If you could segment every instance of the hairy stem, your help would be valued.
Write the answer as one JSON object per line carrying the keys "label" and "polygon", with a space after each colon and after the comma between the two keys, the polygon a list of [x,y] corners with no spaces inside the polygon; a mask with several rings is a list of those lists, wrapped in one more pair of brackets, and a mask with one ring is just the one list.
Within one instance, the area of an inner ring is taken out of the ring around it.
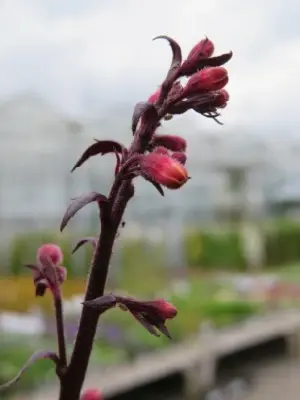
{"label": "hairy stem", "polygon": [[[133,189],[131,180],[121,181],[117,176],[111,190],[109,197],[110,207],[110,219],[102,218],[101,231],[98,242],[91,265],[90,275],[85,297],[85,301],[89,301],[101,296],[104,294],[108,271],[113,247],[121,220],[128,202],[133,195]],[[65,375],[61,379],[60,395],[59,400],[79,400],[80,396],[80,392],[84,381],[94,341],[99,315],[93,308],[83,307],[78,331],[71,359]],[[142,124],[138,132],[136,132],[128,157],[136,153],[143,153],[146,149],[150,139],[160,119],[163,115],[165,110],[161,109],[156,118],[147,124]],[[143,140],[146,136],[147,140]]]}
{"label": "hairy stem", "polygon": [[58,294],[60,295],[56,297],[54,301],[55,309],[56,323],[57,333],[58,347],[60,363],[63,368],[67,366],[67,359],[66,350],[65,337],[64,326],[63,311],[62,298],[61,293]]}

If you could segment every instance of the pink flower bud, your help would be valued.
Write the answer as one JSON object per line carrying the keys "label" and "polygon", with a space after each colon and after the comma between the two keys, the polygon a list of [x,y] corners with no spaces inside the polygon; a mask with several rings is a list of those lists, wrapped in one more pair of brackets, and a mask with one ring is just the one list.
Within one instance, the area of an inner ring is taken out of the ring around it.
{"label": "pink flower bud", "polygon": [[187,60],[195,59],[196,57],[199,61],[199,59],[211,57],[214,51],[214,45],[212,41],[211,41],[207,38],[205,38],[195,45],[190,52],[187,58]]}
{"label": "pink flower bud", "polygon": [[184,97],[190,96],[196,94],[200,92],[212,91],[216,91],[221,89],[227,84],[229,79],[228,74],[226,69],[222,67],[210,67],[199,71],[192,75],[184,89]]}
{"label": "pink flower bud", "polygon": [[212,105],[215,107],[221,108],[225,107],[227,103],[229,100],[229,96],[228,92],[224,89],[221,89],[221,90],[217,92],[217,95]]}
{"label": "pink flower bud", "polygon": [[167,155],[155,153],[151,153],[144,156],[141,160],[140,165],[142,173],[145,177],[149,178],[158,183],[170,189],[177,189],[181,187],[189,179],[187,171],[182,164]]}
{"label": "pink flower bud", "polygon": [[154,134],[152,139],[151,142],[151,146],[155,147],[158,146],[162,146],[172,151],[185,151],[187,146],[187,144],[185,139],[179,136],[173,135],[160,135]]}
{"label": "pink flower bud", "polygon": [[175,152],[172,154],[172,158],[176,160],[182,164],[182,165],[186,165],[185,164],[187,160],[186,154],[182,152]]}
{"label": "pink flower bud", "polygon": [[163,154],[168,155],[169,153],[168,149],[162,146],[158,146],[154,148],[153,152],[160,154]]}
{"label": "pink flower bud", "polygon": [[159,98],[161,91],[161,89],[159,88],[148,98],[148,102],[153,104],[157,102]]}
{"label": "pink flower bud", "polygon": [[88,389],[86,389],[81,396],[80,400],[102,400],[104,399],[103,395],[98,389],[90,388]]}
{"label": "pink flower bud", "polygon": [[152,306],[154,306],[159,313],[161,317],[162,318],[166,320],[168,319],[172,319],[176,316],[178,312],[175,306],[164,299],[159,299],[151,301]]}
{"label": "pink flower bud", "polygon": [[37,251],[37,259],[38,263],[43,264],[43,260],[48,259],[49,259],[56,265],[62,263],[63,259],[63,255],[62,251],[60,247],[54,244],[48,243],[50,244],[45,244],[40,247]]}

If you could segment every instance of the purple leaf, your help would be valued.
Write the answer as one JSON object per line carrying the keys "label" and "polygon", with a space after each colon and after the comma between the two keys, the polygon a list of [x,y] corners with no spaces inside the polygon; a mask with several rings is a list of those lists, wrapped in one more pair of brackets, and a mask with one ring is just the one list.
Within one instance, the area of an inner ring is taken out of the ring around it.
{"label": "purple leaf", "polygon": [[[132,118],[132,130],[133,134],[135,133],[138,123],[141,117],[143,117],[148,121],[152,119],[157,117],[157,112],[155,107],[152,103],[148,102],[140,102],[135,105],[135,106]],[[156,125],[158,126],[158,122]]]}
{"label": "purple leaf", "polygon": [[149,177],[143,176],[145,180],[146,180],[152,184],[157,190],[161,196],[164,196],[164,192],[163,189],[160,184],[159,184],[150,178]]}
{"label": "purple leaf", "polygon": [[194,62],[196,61],[191,62],[187,60],[182,64],[180,74],[182,76],[190,76],[196,72],[206,67],[214,67],[221,66],[228,62],[232,57],[233,53],[229,52],[218,56],[206,58],[200,58],[198,61]]}
{"label": "purple leaf", "polygon": [[52,361],[56,364],[57,368],[59,365],[59,359],[56,353],[49,351],[40,351],[33,354],[21,369],[17,375],[12,379],[8,382],[0,386],[0,391],[8,388],[19,380],[25,371],[33,364],[37,361],[43,359],[48,359]]}
{"label": "purple leaf", "polygon": [[138,123],[141,117],[147,109],[148,107],[149,109],[149,103],[145,102],[139,102],[135,105],[132,118],[132,124],[131,126],[133,134],[135,133]]}
{"label": "purple leaf", "polygon": [[171,48],[173,56],[172,59],[171,65],[168,72],[166,79],[166,81],[171,81],[171,79],[173,84],[174,80],[174,79],[180,68],[182,60],[182,56],[181,49],[179,45],[175,40],[168,36],[162,35],[156,37],[152,40],[163,39],[167,40]]}
{"label": "purple leaf", "polygon": [[136,320],[150,333],[155,336],[158,337],[160,336],[155,329],[154,326],[149,323],[145,320],[141,314],[135,313],[131,313]]}
{"label": "purple leaf", "polygon": [[85,206],[92,202],[105,203],[108,201],[107,197],[99,193],[95,192],[90,192],[90,193],[82,195],[74,199],[73,200],[69,205],[63,217],[60,227],[60,231],[63,231],[70,219],[81,209]]}
{"label": "purple leaf", "polygon": [[112,153],[117,152],[122,154],[125,149],[123,145],[118,142],[110,140],[102,140],[98,141],[97,139],[96,143],[95,143],[88,147],[74,166],[71,171],[72,172],[77,168],[79,167],[86,161],[91,157],[100,154],[100,155],[104,155],[108,153]]}
{"label": "purple leaf", "polygon": [[94,237],[87,237],[80,239],[76,244],[72,251],[72,255],[74,253],[81,247],[85,244],[87,243],[91,243],[94,249],[95,249],[96,246],[98,241],[98,238]]}
{"label": "purple leaf", "polygon": [[88,307],[94,308],[95,309],[100,312],[103,312],[107,310],[116,306],[117,302],[116,297],[112,294],[107,294],[109,295],[104,295],[90,301],[84,301],[82,304]]}
{"label": "purple leaf", "polygon": [[155,325],[158,330],[165,336],[169,339],[173,339],[172,338],[166,326],[162,323],[161,323],[157,325]]}

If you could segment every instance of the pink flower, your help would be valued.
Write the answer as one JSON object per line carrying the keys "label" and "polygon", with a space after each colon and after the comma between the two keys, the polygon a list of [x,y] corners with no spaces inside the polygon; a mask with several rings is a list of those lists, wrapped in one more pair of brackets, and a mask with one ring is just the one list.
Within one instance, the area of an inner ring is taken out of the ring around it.
{"label": "pink flower", "polygon": [[206,68],[197,72],[191,76],[184,89],[183,97],[191,96],[192,95],[207,91],[216,91],[221,89],[227,84],[229,79],[228,74],[226,69],[222,67],[209,67],[211,68]]}
{"label": "pink flower", "polygon": [[146,177],[170,189],[177,189],[184,185],[189,178],[188,173],[184,166],[179,162],[167,155],[154,152],[149,154],[142,157],[140,162],[141,174]]}
{"label": "pink flower", "polygon": [[53,264],[57,265],[63,262],[63,255],[62,251],[60,247],[54,244],[49,243],[43,245],[38,249],[37,254],[37,262],[41,264],[43,264],[43,259],[44,261],[46,257],[47,258],[51,260]]}
{"label": "pink flower", "polygon": [[214,45],[212,41],[211,42],[208,38],[204,38],[206,39],[203,39],[193,47],[188,56],[187,59],[189,61],[193,59],[198,59],[211,57],[214,51]]}
{"label": "pink flower", "polygon": [[86,389],[81,396],[80,400],[103,400],[104,398],[102,393],[97,389],[93,388],[88,388],[90,389]]}
{"label": "pink flower", "polygon": [[66,268],[60,265],[63,260],[63,255],[62,251],[59,246],[49,243],[41,246],[37,251],[37,257],[36,255],[37,263],[35,264],[28,264],[25,266],[31,270],[33,275],[33,279],[36,290],[36,296],[44,296],[45,292],[49,288],[54,296],[55,297],[60,296],[59,290],[59,286],[66,280],[67,274]]}

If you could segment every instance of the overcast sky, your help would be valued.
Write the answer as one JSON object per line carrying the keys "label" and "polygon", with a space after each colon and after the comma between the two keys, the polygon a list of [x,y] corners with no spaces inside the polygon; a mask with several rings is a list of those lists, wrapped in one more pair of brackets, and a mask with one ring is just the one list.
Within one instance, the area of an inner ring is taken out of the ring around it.
{"label": "overcast sky", "polygon": [[42,96],[53,105],[75,115],[86,114],[108,107],[118,101],[133,103],[144,99],[157,87],[164,76],[170,60],[170,49],[164,41],[151,42],[152,37],[162,34],[170,35],[181,43],[185,56],[195,43],[206,35],[215,42],[216,54],[233,50],[235,56],[227,65],[230,75],[229,91],[231,96],[230,106],[223,114],[223,122],[241,125],[253,124],[264,130],[287,128],[287,131],[299,131],[300,121],[299,91],[300,87],[300,3],[296,0],[133,0],[0,0],[0,68],[1,74],[0,99],[22,91],[32,91]]}

